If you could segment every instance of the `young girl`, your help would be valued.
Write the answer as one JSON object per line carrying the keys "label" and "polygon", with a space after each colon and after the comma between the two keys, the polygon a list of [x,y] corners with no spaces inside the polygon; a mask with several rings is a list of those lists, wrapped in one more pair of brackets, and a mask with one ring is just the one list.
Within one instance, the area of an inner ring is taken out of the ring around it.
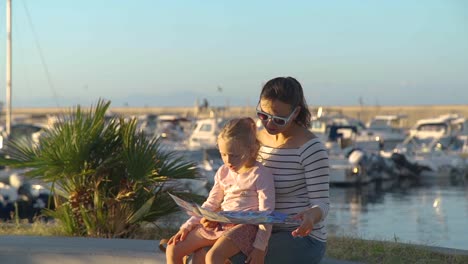
{"label": "young girl", "polygon": [[[250,117],[230,120],[224,127],[218,137],[218,146],[224,165],[219,168],[214,178],[214,185],[207,199],[201,207],[215,211],[274,211],[275,198],[275,192],[272,174],[263,165],[256,161],[260,145],[256,138],[256,124]],[[266,248],[271,232],[271,225],[229,224],[209,221],[203,218],[193,217],[184,223],[176,234],[169,239],[166,254],[167,263],[182,263],[183,257],[207,246],[212,246],[205,258],[206,263],[222,263],[230,257],[240,252],[247,256],[247,261],[254,263],[262,263]],[[193,259],[194,263],[198,261],[204,261]]]}

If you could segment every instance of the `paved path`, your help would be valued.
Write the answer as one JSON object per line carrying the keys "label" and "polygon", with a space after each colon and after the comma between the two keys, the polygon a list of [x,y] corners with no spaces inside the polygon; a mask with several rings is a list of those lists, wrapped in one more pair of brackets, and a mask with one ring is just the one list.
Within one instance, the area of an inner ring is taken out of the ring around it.
{"label": "paved path", "polygon": [[[100,264],[104,263],[109,264],[154,264],[165,263],[165,256],[157,247],[159,241],[127,239],[111,239],[89,238],[67,237],[15,236],[0,236],[0,264],[47,264],[51,263],[72,264]],[[351,262],[332,259],[327,258],[322,261],[323,264],[352,264],[358,262]]]}
{"label": "paved path", "polygon": [[103,239],[87,238],[65,237],[49,237],[27,236],[0,236],[0,259],[2,264],[34,264],[56,263],[67,264],[78,264],[85,263],[96,264],[100,263],[113,264],[148,264],[165,263],[164,254],[155,248],[158,241],[142,240],[118,239]]}

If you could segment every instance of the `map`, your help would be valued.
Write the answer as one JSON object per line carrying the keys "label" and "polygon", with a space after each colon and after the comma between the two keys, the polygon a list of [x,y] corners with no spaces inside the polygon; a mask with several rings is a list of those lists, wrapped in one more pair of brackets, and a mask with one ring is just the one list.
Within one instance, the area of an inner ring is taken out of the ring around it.
{"label": "map", "polygon": [[197,204],[186,201],[174,195],[169,194],[173,199],[179,207],[186,211],[189,215],[194,216],[203,217],[211,221],[226,223],[247,224],[273,224],[277,223],[296,224],[300,223],[300,220],[293,219],[286,214],[275,211],[221,211],[215,212],[205,208],[203,208]]}

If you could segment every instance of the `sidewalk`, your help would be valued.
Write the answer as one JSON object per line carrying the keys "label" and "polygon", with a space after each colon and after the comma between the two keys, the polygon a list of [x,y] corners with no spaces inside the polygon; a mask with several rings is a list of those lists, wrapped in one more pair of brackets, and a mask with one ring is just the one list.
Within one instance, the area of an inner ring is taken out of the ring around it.
{"label": "sidewalk", "polygon": [[[72,264],[100,264],[104,263],[109,264],[161,264],[165,263],[165,256],[157,247],[160,241],[127,239],[111,239],[89,238],[67,237],[15,236],[0,236],[0,259],[2,264],[47,264],[51,263]],[[357,262],[344,261],[326,258],[322,262],[322,264],[357,264]]]}
{"label": "sidewalk", "polygon": [[50,237],[28,236],[0,236],[0,259],[2,264],[47,264],[51,263],[72,264],[90,263],[91,264],[105,263],[120,264],[148,264],[165,263],[165,257],[163,253],[156,249],[157,241],[144,240],[116,239],[79,238],[75,237]]}

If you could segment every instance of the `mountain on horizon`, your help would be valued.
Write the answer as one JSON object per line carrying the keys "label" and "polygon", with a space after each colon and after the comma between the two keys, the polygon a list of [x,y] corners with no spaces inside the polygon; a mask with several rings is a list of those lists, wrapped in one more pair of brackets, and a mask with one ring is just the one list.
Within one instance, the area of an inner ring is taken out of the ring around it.
{"label": "mountain on horizon", "polygon": [[198,104],[201,104],[205,98],[210,106],[248,106],[253,104],[255,98],[249,99],[237,97],[235,98],[220,96],[208,96],[192,92],[187,92],[168,95],[161,95],[137,94],[126,97],[112,97],[100,96],[86,98],[78,97],[60,97],[56,100],[49,98],[42,97],[28,98],[14,98],[12,105],[14,107],[69,107],[78,105],[82,105],[86,106],[94,104],[101,98],[111,101],[111,106],[116,107],[188,107],[195,106],[198,99]]}

